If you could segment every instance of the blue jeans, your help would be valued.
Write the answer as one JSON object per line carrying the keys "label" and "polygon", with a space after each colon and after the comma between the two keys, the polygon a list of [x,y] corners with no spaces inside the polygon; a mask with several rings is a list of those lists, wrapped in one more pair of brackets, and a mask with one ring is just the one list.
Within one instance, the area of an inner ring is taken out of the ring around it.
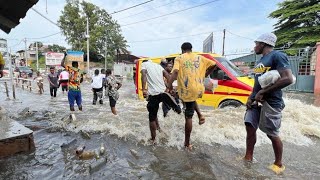
{"label": "blue jeans", "polygon": [[74,107],[74,102],[75,100],[79,108],[80,105],[81,107],[82,100],[81,91],[79,91],[69,90],[68,95],[68,99],[70,107]]}

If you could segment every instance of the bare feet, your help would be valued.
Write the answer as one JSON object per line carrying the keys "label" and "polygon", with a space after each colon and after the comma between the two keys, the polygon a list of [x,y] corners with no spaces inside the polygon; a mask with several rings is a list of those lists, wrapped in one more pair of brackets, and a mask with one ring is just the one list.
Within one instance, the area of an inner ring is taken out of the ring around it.
{"label": "bare feet", "polygon": [[193,147],[190,143],[189,145],[185,145],[185,149],[189,151],[192,151]]}
{"label": "bare feet", "polygon": [[154,139],[155,140],[149,139],[148,142],[152,145],[156,145],[156,140]]}
{"label": "bare feet", "polygon": [[252,162],[253,161],[253,157],[250,157],[244,156],[243,159],[244,160],[248,162]]}

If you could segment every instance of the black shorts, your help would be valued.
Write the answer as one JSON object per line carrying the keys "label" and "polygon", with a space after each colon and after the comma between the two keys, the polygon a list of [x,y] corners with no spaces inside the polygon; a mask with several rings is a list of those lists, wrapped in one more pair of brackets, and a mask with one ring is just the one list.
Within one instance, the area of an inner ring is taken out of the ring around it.
{"label": "black shorts", "polygon": [[191,102],[185,102],[185,108],[186,106],[185,113],[185,117],[188,118],[192,118],[194,114],[195,105],[195,101]]}
{"label": "black shorts", "polygon": [[62,91],[68,91],[68,85],[64,86],[60,86],[62,87]]}
{"label": "black shorts", "polygon": [[111,96],[109,96],[109,99],[110,107],[115,107],[116,103],[116,100]]}
{"label": "black shorts", "polygon": [[148,102],[147,107],[149,114],[149,121],[151,122],[156,120],[157,119],[157,115],[159,107],[159,103],[162,102],[168,105],[168,107],[172,108],[173,110],[179,114],[181,113],[181,109],[179,105],[176,103],[175,99],[166,93],[162,93],[160,94],[152,96],[150,94],[148,97]]}
{"label": "black shorts", "polygon": [[157,115],[159,107],[159,103],[162,102],[161,94],[152,96],[150,95],[148,96],[148,100],[147,109],[149,113],[149,121],[151,122],[156,120],[157,119]]}

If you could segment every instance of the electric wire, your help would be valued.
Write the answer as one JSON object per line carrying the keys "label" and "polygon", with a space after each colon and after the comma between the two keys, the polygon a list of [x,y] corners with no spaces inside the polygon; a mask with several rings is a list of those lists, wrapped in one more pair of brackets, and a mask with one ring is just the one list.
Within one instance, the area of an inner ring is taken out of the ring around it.
{"label": "electric wire", "polygon": [[220,0],[214,0],[212,1],[211,1],[204,3],[198,5],[183,9],[169,13],[158,16],[151,18],[146,19],[139,21],[137,21],[135,22],[122,25],[121,25],[122,27],[136,24],[152,20],[160,18],[174,14],[178,13],[192,9],[199,7],[215,2],[216,2]]}

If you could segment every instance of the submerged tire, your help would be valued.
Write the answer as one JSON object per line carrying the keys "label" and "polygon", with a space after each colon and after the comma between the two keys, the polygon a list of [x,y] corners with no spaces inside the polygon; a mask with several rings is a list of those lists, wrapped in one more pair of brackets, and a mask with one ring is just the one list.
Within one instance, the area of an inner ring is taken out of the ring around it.
{"label": "submerged tire", "polygon": [[225,100],[227,101],[222,101],[224,102],[220,103],[219,108],[237,108],[241,106],[242,105],[244,105],[240,102],[235,100]]}

